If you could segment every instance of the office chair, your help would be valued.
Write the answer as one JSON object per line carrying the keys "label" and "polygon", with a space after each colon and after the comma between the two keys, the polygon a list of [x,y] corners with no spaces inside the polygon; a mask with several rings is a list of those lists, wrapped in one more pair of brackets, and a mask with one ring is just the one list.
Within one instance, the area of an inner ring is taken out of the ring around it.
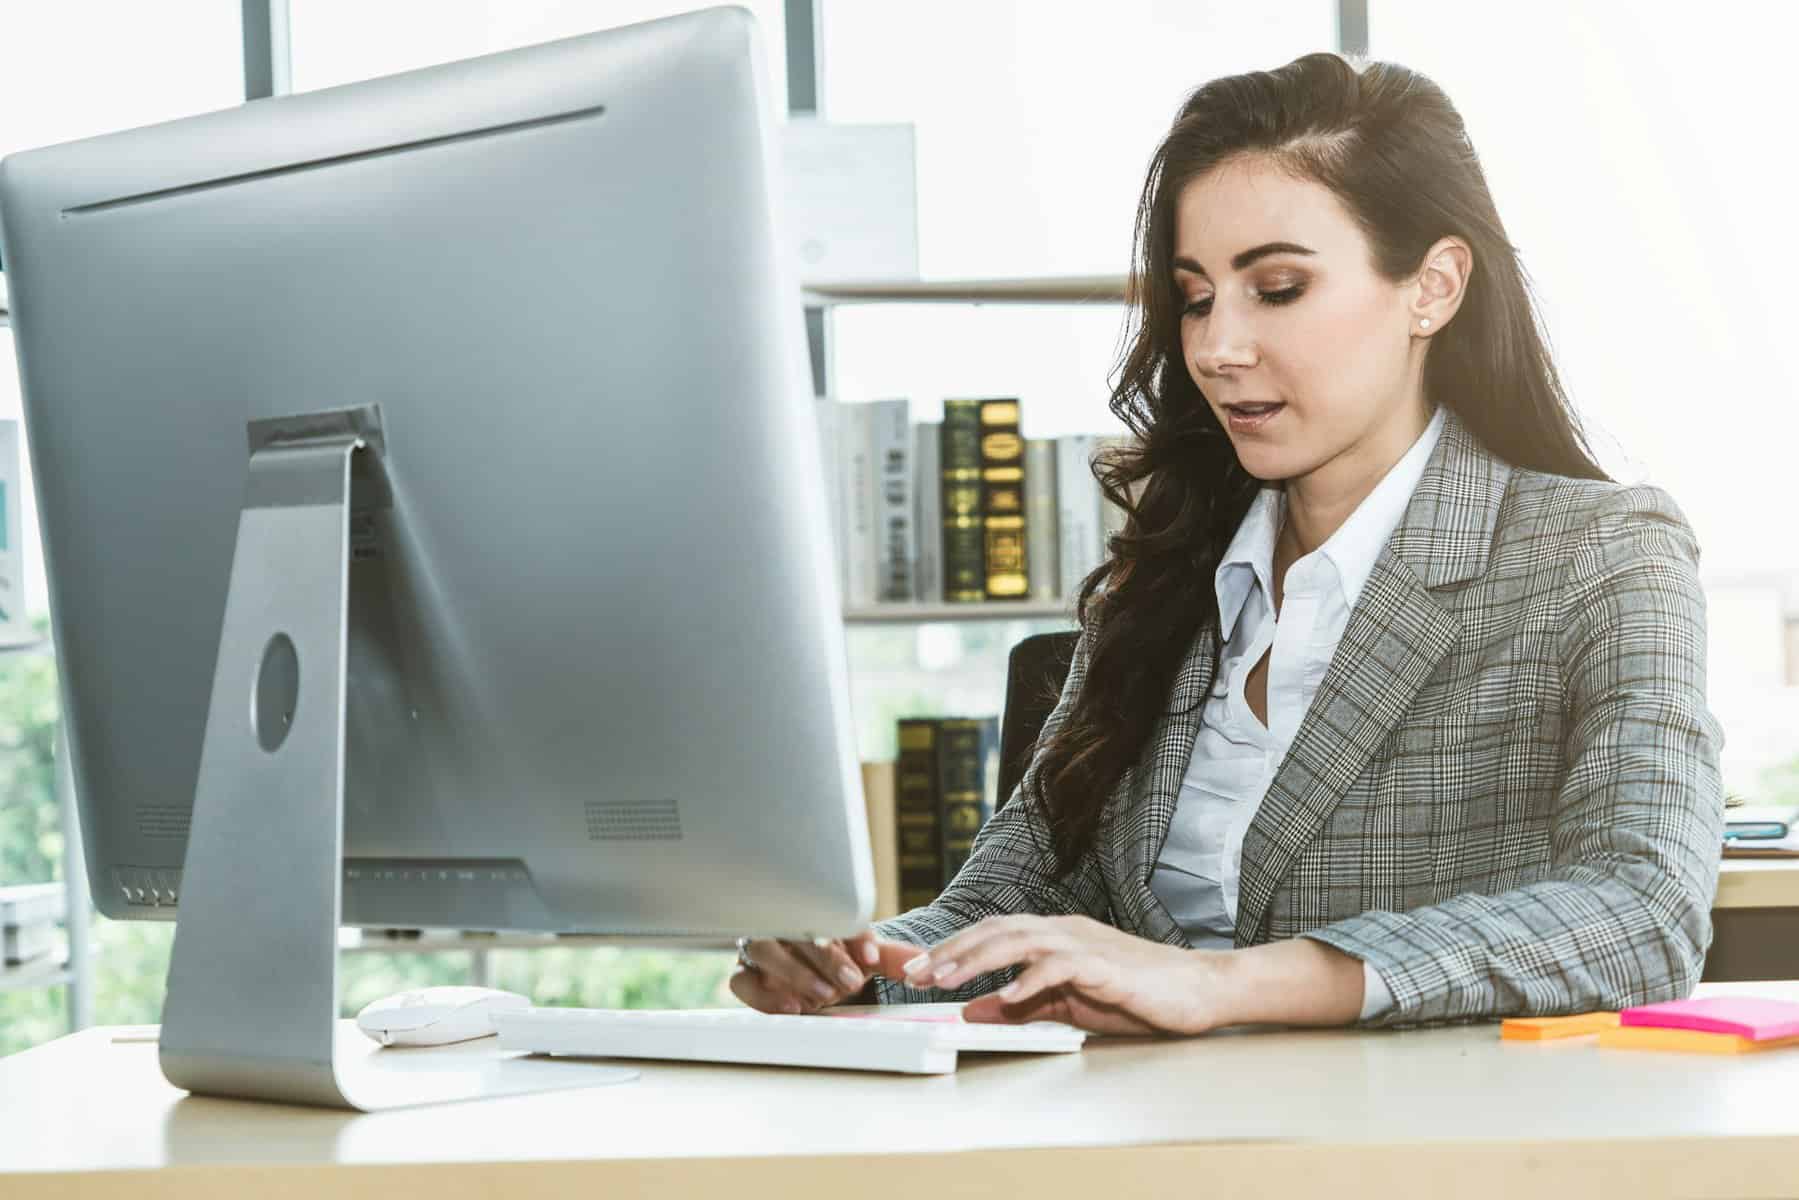
{"label": "office chair", "polygon": [[1071,631],[1031,635],[1015,645],[1009,655],[1006,692],[1000,730],[1000,759],[996,807],[1006,804],[1027,768],[1043,725],[1055,705],[1068,674],[1078,633]]}

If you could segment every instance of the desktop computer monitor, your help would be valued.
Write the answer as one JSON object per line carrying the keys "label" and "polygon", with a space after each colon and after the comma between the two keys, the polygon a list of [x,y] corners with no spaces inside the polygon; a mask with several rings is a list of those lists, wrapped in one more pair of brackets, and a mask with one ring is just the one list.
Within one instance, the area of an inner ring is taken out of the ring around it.
{"label": "desktop computer monitor", "polygon": [[587,932],[719,945],[740,934],[850,935],[871,917],[873,888],[824,479],[805,352],[800,293],[783,231],[776,114],[759,29],[746,10],[727,6],[28,152],[0,161],[0,254],[7,268],[73,770],[95,903],[110,918],[179,919],[162,1049],[223,1075],[250,1035],[203,1034],[184,1016],[221,988],[247,988],[309,1031],[279,1055],[316,1059],[320,974],[332,976],[338,924]]}

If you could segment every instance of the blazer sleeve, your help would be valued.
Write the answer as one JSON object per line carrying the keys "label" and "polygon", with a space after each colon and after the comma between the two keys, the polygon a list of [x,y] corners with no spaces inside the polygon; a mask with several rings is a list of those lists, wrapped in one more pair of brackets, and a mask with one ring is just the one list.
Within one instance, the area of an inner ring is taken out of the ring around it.
{"label": "blazer sleeve", "polygon": [[1720,765],[1723,731],[1705,702],[1706,623],[1696,541],[1678,506],[1662,489],[1635,485],[1610,494],[1575,541],[1560,592],[1560,640],[1566,705],[1565,770],[1551,827],[1551,863],[1541,878],[1502,894],[1464,894],[1407,913],[1371,912],[1303,934],[1371,963],[1392,990],[1394,1004],[1365,1024],[1384,1025],[1616,1009],[1688,996],[1698,980],[1710,940],[1724,819]]}
{"label": "blazer sleeve", "polygon": [[[1095,851],[1091,850],[1067,878],[1056,879],[1053,842],[1039,809],[1022,795],[1040,771],[1043,755],[1036,753],[1010,798],[978,831],[968,858],[948,887],[931,903],[874,925],[877,936],[929,947],[986,918],[1005,914],[1084,915],[1107,921],[1110,907]],[[873,999],[882,1003],[938,1002],[970,999],[1004,985],[1018,972],[1014,966],[973,978],[957,990],[916,989],[897,981],[875,978]],[[1090,652],[1090,632],[1083,630],[1076,642],[1064,687],[1037,740],[1040,748],[1063,723],[1084,679]]]}

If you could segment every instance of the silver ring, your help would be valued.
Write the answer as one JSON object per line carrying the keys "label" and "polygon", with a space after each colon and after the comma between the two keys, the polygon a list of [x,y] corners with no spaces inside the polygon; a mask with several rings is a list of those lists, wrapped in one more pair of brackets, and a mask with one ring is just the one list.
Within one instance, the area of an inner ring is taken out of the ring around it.
{"label": "silver ring", "polygon": [[738,937],[736,941],[737,955],[737,962],[745,969],[759,972],[760,968],[749,955],[747,950],[750,940],[746,937]]}

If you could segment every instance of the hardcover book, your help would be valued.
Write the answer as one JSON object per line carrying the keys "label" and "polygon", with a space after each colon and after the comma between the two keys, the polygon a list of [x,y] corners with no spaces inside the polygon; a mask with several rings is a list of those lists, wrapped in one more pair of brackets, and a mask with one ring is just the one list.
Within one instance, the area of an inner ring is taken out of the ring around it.
{"label": "hardcover book", "polygon": [[982,524],[981,399],[945,399],[940,451],[941,473],[942,555],[944,598],[948,603],[981,602],[987,597]]}
{"label": "hardcover book", "polygon": [[899,910],[903,912],[929,904],[939,893],[941,874],[941,860],[937,720],[929,718],[901,718],[898,723],[898,746],[895,814],[898,870]]}
{"label": "hardcover book", "polygon": [[1025,512],[1024,441],[1020,432],[1020,405],[1016,399],[987,399],[980,403],[981,507],[986,596],[993,599],[1021,599],[1028,595],[1030,585]]}

